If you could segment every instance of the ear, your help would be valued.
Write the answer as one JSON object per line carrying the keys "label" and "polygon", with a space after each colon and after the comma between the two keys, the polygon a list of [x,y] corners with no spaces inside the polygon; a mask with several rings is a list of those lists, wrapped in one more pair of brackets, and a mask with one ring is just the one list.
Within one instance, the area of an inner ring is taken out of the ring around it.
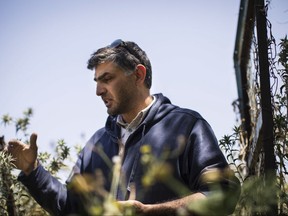
{"label": "ear", "polygon": [[136,83],[137,85],[141,83],[142,84],[144,83],[146,75],[146,67],[144,65],[140,64],[139,63],[136,67],[135,76],[136,74]]}

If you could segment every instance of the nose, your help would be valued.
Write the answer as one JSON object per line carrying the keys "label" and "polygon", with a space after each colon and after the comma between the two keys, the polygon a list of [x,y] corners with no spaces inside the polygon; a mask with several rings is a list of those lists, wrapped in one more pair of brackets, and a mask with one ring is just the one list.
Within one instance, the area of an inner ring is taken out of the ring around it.
{"label": "nose", "polygon": [[105,89],[103,85],[100,85],[102,84],[98,82],[96,85],[96,95],[99,96],[103,95],[105,93]]}

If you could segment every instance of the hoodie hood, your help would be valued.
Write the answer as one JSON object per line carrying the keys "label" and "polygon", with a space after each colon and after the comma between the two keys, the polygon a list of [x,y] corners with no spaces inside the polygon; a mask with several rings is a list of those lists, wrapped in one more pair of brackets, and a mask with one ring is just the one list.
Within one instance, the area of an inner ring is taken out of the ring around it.
{"label": "hoodie hood", "polygon": [[[153,95],[156,99],[155,103],[152,106],[141,124],[142,125],[146,125],[148,126],[153,123],[154,124],[158,122],[170,112],[174,109],[178,108],[177,107],[177,106],[171,104],[171,101],[161,93],[157,93],[159,94],[153,94]],[[117,123],[116,125],[117,119],[117,115],[113,116],[109,115],[107,119],[105,127],[107,132],[113,137],[116,139],[119,137],[120,131],[120,127]]]}

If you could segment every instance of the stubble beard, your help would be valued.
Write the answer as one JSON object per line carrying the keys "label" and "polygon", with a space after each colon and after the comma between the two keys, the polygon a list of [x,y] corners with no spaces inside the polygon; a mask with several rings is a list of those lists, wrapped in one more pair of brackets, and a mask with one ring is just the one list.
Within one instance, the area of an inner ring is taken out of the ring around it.
{"label": "stubble beard", "polygon": [[117,96],[117,101],[114,100],[112,104],[112,106],[107,109],[107,113],[110,115],[119,115],[127,113],[131,110],[133,102],[133,101],[131,93],[129,95],[129,90],[123,88],[121,92],[120,90]]}

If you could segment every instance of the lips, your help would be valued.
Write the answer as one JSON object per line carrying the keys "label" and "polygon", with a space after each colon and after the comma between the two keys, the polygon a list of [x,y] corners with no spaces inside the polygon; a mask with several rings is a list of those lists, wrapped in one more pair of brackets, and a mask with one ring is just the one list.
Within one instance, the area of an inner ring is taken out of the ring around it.
{"label": "lips", "polygon": [[103,101],[106,107],[110,107],[112,102],[112,100],[107,98],[102,98]]}

